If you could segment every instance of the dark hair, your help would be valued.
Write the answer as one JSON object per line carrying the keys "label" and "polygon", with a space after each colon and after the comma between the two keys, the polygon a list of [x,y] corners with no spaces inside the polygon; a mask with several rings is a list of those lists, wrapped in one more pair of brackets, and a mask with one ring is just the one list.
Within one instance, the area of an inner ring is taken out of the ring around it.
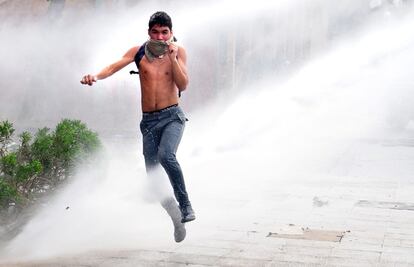
{"label": "dark hair", "polygon": [[171,31],[172,29],[172,21],[169,15],[166,13],[162,11],[158,11],[151,16],[149,20],[149,29],[151,29],[154,25],[167,26]]}

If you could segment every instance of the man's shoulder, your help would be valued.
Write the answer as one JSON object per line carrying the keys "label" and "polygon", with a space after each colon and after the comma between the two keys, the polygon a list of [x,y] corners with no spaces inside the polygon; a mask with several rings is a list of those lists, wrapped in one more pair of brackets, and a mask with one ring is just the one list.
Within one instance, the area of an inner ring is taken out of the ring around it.
{"label": "man's shoulder", "polygon": [[138,51],[141,46],[135,46],[133,47],[132,47],[125,53],[124,58],[133,59],[134,59],[134,58]]}
{"label": "man's shoulder", "polygon": [[179,52],[185,52],[185,50],[184,46],[180,43],[175,42],[174,44],[178,47]]}
{"label": "man's shoulder", "polygon": [[180,43],[178,42],[173,43],[179,48],[184,49],[184,46]]}
{"label": "man's shoulder", "polygon": [[179,58],[186,57],[186,52],[185,48],[181,45],[180,44],[176,44],[178,48],[178,56]]}
{"label": "man's shoulder", "polygon": [[138,46],[131,47],[128,51],[129,52],[135,55],[138,51],[142,45],[138,45]]}

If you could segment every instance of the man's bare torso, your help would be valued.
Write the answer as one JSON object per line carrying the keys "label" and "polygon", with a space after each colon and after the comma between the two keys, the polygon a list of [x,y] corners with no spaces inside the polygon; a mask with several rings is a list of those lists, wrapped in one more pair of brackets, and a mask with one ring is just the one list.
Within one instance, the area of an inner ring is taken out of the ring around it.
{"label": "man's bare torso", "polygon": [[[188,78],[186,70],[186,54],[184,49],[175,44],[170,43],[168,49],[170,50],[161,58],[156,58],[151,62],[144,56],[139,63],[141,90],[141,97],[142,111],[147,112],[156,111],[178,103],[178,90],[185,90],[188,83]],[[91,86],[96,82],[110,76],[134,61],[137,53],[140,47],[136,46],[128,50],[121,59],[107,66],[95,75],[87,74],[79,81],[83,84]],[[165,40],[171,38],[172,33],[164,29]],[[154,25],[153,30],[160,27]],[[163,26],[161,29],[168,28]]]}
{"label": "man's bare torso", "polygon": [[143,112],[149,112],[159,110],[178,103],[178,90],[173,79],[171,61],[166,55],[162,58],[156,58],[150,63],[146,57],[142,57],[140,64],[141,101]]}

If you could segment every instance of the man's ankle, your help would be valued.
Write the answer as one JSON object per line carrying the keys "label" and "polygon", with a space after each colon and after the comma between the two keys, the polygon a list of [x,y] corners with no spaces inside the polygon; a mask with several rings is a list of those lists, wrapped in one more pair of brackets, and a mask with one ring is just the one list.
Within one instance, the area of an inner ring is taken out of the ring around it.
{"label": "man's ankle", "polygon": [[181,223],[184,223],[189,222],[195,220],[195,214],[193,209],[192,208],[191,204],[189,204],[183,207],[180,206],[181,215],[182,215]]}

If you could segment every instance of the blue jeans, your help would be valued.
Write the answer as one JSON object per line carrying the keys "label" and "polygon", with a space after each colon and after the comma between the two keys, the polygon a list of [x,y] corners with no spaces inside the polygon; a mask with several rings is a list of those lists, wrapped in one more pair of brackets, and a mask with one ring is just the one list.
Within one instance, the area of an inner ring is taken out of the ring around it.
{"label": "blue jeans", "polygon": [[180,166],[176,158],[176,153],[184,131],[186,120],[187,120],[182,110],[179,106],[172,106],[156,112],[144,113],[140,125],[140,129],[143,136],[143,152],[145,160],[146,170],[148,174],[160,165],[164,168],[168,176],[174,192],[175,197],[181,207],[185,207],[191,204],[190,203],[185,186],[183,174]]}

